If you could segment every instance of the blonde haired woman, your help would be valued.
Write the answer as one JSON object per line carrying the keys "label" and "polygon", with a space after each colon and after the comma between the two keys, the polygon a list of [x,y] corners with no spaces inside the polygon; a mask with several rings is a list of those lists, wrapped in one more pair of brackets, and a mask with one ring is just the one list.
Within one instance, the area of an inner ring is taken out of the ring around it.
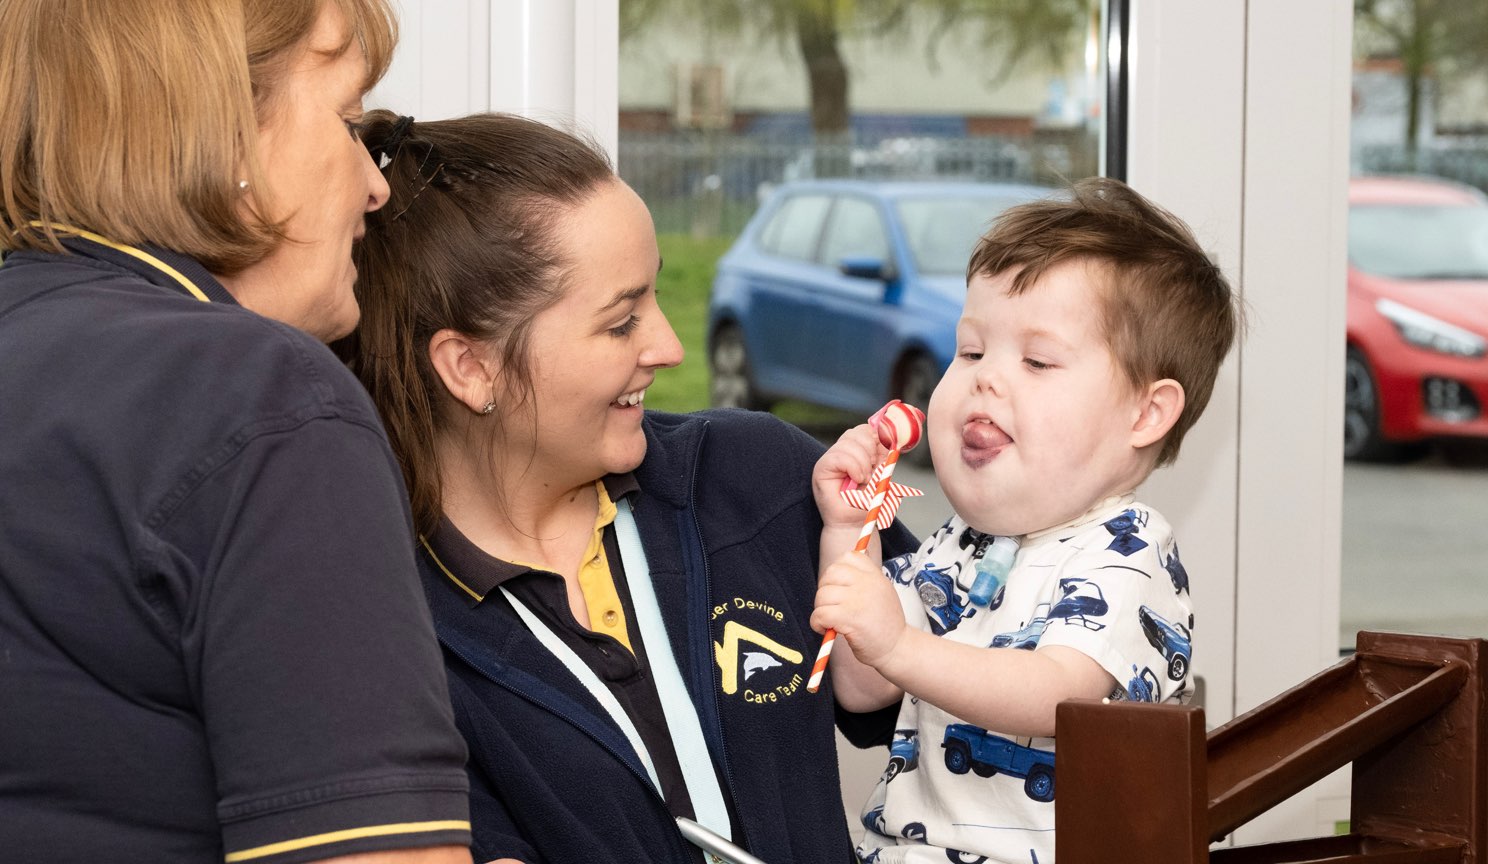
{"label": "blonde haired woman", "polygon": [[427,612],[419,594],[399,473],[369,399],[320,341],[346,334],[358,320],[350,249],[388,190],[357,138],[362,96],[386,67],[395,36],[387,0],[8,0],[0,8],[0,244],[9,253],[0,272],[0,597],[0,855],[14,861],[304,862],[351,855],[361,862],[469,862],[464,747],[453,726]]}

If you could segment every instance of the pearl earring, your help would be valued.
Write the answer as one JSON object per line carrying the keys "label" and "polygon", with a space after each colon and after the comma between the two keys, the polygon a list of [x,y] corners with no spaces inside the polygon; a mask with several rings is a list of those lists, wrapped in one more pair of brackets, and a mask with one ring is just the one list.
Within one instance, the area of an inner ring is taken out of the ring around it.
{"label": "pearl earring", "polygon": [[246,191],[249,186],[249,181],[246,179],[240,179],[237,184],[239,191]]}

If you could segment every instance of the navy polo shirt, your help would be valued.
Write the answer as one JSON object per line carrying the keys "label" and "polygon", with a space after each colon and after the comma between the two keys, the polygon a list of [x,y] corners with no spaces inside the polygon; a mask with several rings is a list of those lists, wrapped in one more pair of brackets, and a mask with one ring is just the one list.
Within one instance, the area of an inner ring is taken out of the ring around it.
{"label": "navy polo shirt", "polygon": [[[613,521],[601,533],[605,556],[626,620],[626,627],[634,653],[609,634],[585,628],[576,621],[571,610],[563,577],[557,573],[495,558],[468,540],[448,518],[442,518],[427,542],[426,552],[435,566],[457,586],[461,597],[472,607],[489,602],[508,604],[497,588],[507,588],[555,633],[602,681],[635,726],[655,770],[664,802],[675,817],[696,818],[651,668],[630,591]],[[641,490],[633,473],[603,477],[607,494],[614,502]],[[732,825],[740,825],[729,790],[722,790]]]}
{"label": "navy polo shirt", "polygon": [[0,851],[0,859],[22,861],[297,862],[378,850],[469,842],[463,743],[453,726],[441,661],[416,575],[409,515],[399,472],[369,398],[329,350],[298,330],[244,310],[196,261],[163,250],[68,239],[70,254],[12,253],[0,269]]}

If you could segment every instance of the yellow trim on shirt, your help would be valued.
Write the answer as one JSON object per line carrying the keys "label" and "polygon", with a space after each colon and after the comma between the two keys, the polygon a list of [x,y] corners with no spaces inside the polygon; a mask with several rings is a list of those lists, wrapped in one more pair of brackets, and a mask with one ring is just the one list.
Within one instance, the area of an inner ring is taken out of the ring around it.
{"label": "yellow trim on shirt", "polygon": [[391,835],[449,831],[470,831],[469,821],[453,820],[437,821],[388,824],[336,831],[266,845],[227,854],[224,860],[229,864],[307,848],[350,840]]}
{"label": "yellow trim on shirt", "polygon": [[604,530],[616,519],[617,508],[610,498],[603,482],[599,481],[596,486],[599,507],[594,527],[578,573],[579,584],[589,615],[591,631],[614,637],[634,655],[634,649],[629,638],[625,612],[603,545]]}
{"label": "yellow trim on shirt", "polygon": [[210,302],[209,298],[188,278],[162,260],[138,248],[118,243],[93,232],[60,223],[45,223],[34,220],[29,224],[33,227],[44,227],[48,225],[56,231],[77,236],[130,255],[172,278],[182,285],[192,296],[203,302]]}
{"label": "yellow trim on shirt", "polygon": [[[604,549],[603,538],[605,529],[614,522],[618,511],[601,480],[596,485],[598,511],[592,533],[578,572],[579,585],[589,614],[590,630],[613,637],[634,655],[634,649],[629,637],[625,611]],[[453,583],[474,600],[483,602],[484,596],[459,579],[440,559],[425,536],[420,536],[418,540],[438,569]],[[544,567],[512,561],[530,569],[545,570]],[[606,620],[606,613],[610,613],[613,623]]]}
{"label": "yellow trim on shirt", "polygon": [[483,601],[484,595],[478,593],[455,576],[441,561],[424,536],[420,535],[419,541],[442,573],[468,595],[478,601]]}

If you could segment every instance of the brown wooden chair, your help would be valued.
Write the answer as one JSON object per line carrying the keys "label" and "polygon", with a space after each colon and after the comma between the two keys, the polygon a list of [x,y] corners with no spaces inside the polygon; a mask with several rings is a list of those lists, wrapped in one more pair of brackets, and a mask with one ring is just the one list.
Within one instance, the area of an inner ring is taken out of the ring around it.
{"label": "brown wooden chair", "polygon": [[[1488,724],[1488,694],[1483,663],[1485,640],[1360,632],[1355,654],[1206,735],[1202,708],[1083,700],[1061,703],[1056,714],[1056,864],[1198,864],[1488,864]],[[1353,764],[1349,835],[1210,850],[1209,844],[1349,762]]]}

